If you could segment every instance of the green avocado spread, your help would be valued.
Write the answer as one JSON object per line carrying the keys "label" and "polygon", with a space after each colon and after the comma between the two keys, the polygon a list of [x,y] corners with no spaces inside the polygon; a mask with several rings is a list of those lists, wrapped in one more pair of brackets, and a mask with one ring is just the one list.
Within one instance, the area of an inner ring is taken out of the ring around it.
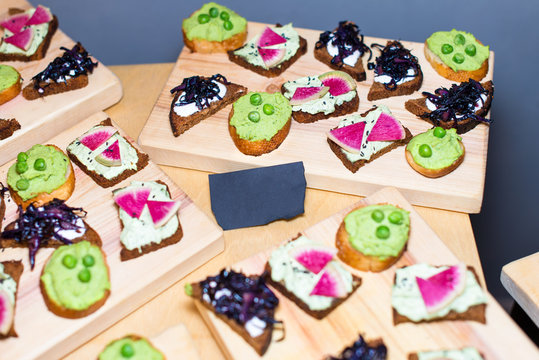
{"label": "green avocado spread", "polygon": [[[240,16],[233,11],[221,5],[211,2],[203,5],[200,9],[196,11],[188,18],[183,21],[182,27],[185,33],[185,35],[189,40],[198,39],[204,39],[210,41],[223,41],[239,33],[246,31],[246,27],[247,23],[246,19]],[[230,21],[232,25],[232,29],[226,29],[224,25],[223,13],[227,13],[229,17],[227,21]],[[208,15],[209,21],[201,23],[199,20],[199,15]],[[210,16],[210,9],[215,8],[218,10],[218,16],[214,17]]]}
{"label": "green avocado spread", "polygon": [[438,360],[442,359],[453,360],[483,360],[483,358],[480,354],[478,350],[472,347],[466,347],[461,349],[455,350],[426,351],[417,353],[418,360]]}
{"label": "green avocado spread", "polygon": [[3,91],[8,88],[12,86],[16,83],[19,78],[19,74],[13,67],[6,65],[1,65],[0,63],[0,91]]}
{"label": "green avocado spread", "polygon": [[112,342],[99,354],[99,360],[120,360],[124,359],[135,360],[160,360],[164,359],[163,354],[153,347],[147,340],[142,338],[135,340],[130,337],[126,337]]}
{"label": "green avocado spread", "polygon": [[[25,201],[34,197],[43,192],[50,193],[64,184],[66,180],[66,173],[68,169],[69,160],[65,154],[51,146],[46,146],[37,144],[25,152],[27,159],[21,165],[19,160],[8,169],[7,181],[10,187],[17,192],[24,202]],[[44,161],[44,168],[35,165],[39,163]]]}
{"label": "green avocado spread", "polygon": [[448,32],[444,31],[434,32],[426,41],[429,49],[435,54],[448,66],[455,71],[463,70],[464,71],[471,71],[479,69],[483,63],[489,56],[489,46],[485,46],[479,43],[471,33],[460,31],[454,29]]}
{"label": "green avocado spread", "polygon": [[108,270],[104,257],[99,247],[94,245],[87,241],[83,241],[78,243],[59,247],[53,254],[45,266],[41,279],[46,293],[49,299],[60,306],[70,309],[80,311],[85,310],[105,296],[106,292],[111,287]]}
{"label": "green avocado spread", "polygon": [[[429,169],[438,169],[445,168],[451,165],[462,155],[464,150],[461,146],[462,138],[456,133],[456,129],[448,129],[442,138],[436,137],[434,134],[434,128],[422,133],[414,136],[408,144],[406,148],[412,155],[414,162],[423,167]],[[424,144],[429,146],[431,150],[431,155],[427,157],[421,156],[419,149]]]}
{"label": "green avocado spread", "polygon": [[[250,92],[237,100],[233,105],[233,109],[234,113],[230,120],[230,125],[236,128],[236,132],[241,139],[250,141],[269,140],[279,132],[283,128],[290,118],[292,112],[292,108],[288,100],[281,93],[273,93],[273,94],[261,92],[257,93],[261,96],[262,100],[259,105],[253,105],[250,101],[250,96],[256,93]],[[264,111],[264,105],[268,104],[273,106],[274,112],[268,115]],[[260,119],[256,122],[249,119],[249,113],[257,112]]]}
{"label": "green avocado spread", "polygon": [[383,260],[389,257],[397,256],[405,245],[408,239],[409,229],[409,212],[392,205],[371,205],[354,210],[347,215],[344,220],[346,232],[348,233],[351,246],[358,251],[366,255],[376,257]]}
{"label": "green avocado spread", "polygon": [[[41,24],[29,26],[33,31],[33,36],[32,41],[27,51],[5,41],[0,41],[0,53],[9,54],[17,54],[21,55],[30,56],[34,55],[37,50],[46,37],[48,33],[49,29],[49,22]],[[11,31],[4,29],[4,33],[3,38],[4,39],[13,35]],[[31,17],[35,11],[35,8],[32,8],[24,12]]]}

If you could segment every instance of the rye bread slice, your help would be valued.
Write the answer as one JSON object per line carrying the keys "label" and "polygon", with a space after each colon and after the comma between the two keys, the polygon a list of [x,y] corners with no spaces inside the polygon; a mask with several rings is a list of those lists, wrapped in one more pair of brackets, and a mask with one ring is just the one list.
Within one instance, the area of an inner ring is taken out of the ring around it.
{"label": "rye bread slice", "polygon": [[[407,317],[398,313],[396,309],[392,307],[393,317],[393,321],[394,325],[407,322],[418,323],[429,323],[442,321],[449,320],[464,320],[475,321],[486,325],[486,304],[479,304],[469,307],[464,313],[459,313],[453,310],[450,311],[446,316],[427,320],[414,321]],[[474,275],[479,286],[481,285],[479,278],[474,268],[470,266],[467,266],[467,270],[471,270]],[[394,284],[396,279],[396,274],[395,273]]]}
{"label": "rye bread slice", "polygon": [[[15,292],[14,317],[16,314],[16,309],[18,289],[19,281],[24,269],[22,261],[9,261],[1,262],[4,266],[4,272],[12,277],[17,284],[17,287]],[[10,337],[18,337],[18,336],[15,330],[15,317],[13,323],[7,335],[0,335],[0,340]]]}
{"label": "rye bread slice", "polygon": [[[404,139],[399,140],[395,141],[390,145],[373,154],[369,159],[364,159],[353,162],[348,159],[342,150],[342,148],[334,142],[328,138],[327,141],[331,149],[340,160],[347,169],[354,173],[358,171],[361,167],[400,146],[406,145],[413,137],[409,129],[404,126],[403,127],[406,135]],[[376,109],[375,106],[364,113],[360,114],[363,118],[370,112]]]}
{"label": "rye bread slice", "polygon": [[[169,116],[169,118],[172,130],[174,136],[177,137],[203,120],[211,116],[230,104],[236,101],[240,97],[246,94],[248,90],[246,87],[234,83],[230,83],[226,85],[227,91],[223,99],[210,103],[209,107],[207,107],[189,116],[185,117],[177,115],[174,111],[174,105],[183,93],[183,90],[176,93],[172,101]],[[208,81],[209,77],[202,77]]]}
{"label": "rye bread slice", "polygon": [[393,90],[387,90],[384,84],[374,81],[369,91],[367,98],[369,101],[373,101],[396,96],[409,95],[420,89],[422,84],[423,76],[421,69],[419,67],[419,75],[413,79],[405,82],[399,85]]}
{"label": "rye bread slice", "polygon": [[314,57],[321,62],[327,65],[331,68],[337,70],[345,72],[352,76],[356,81],[360,82],[366,80],[366,72],[362,61],[362,57],[359,58],[356,63],[353,67],[343,63],[340,66],[332,63],[333,56],[328,53],[326,45],[322,47],[314,49]]}
{"label": "rye bread slice", "polygon": [[13,135],[13,133],[21,128],[21,126],[16,119],[0,119],[0,140],[3,140]]}
{"label": "rye bread slice", "polygon": [[[448,121],[440,121],[436,122],[429,118],[428,114],[432,113],[431,112],[426,105],[426,98],[425,96],[421,98],[409,100],[405,102],[405,108],[419,118],[428,122],[435,126],[440,126],[446,129],[455,128],[458,134],[466,133],[476,127],[480,122],[470,118],[467,118],[458,122],[454,120]],[[480,84],[488,91],[487,98],[483,106],[475,112],[475,114],[482,117],[486,116],[490,108],[494,91],[494,86],[492,81],[488,81]]]}
{"label": "rye bread slice", "polygon": [[[281,63],[276,66],[269,69],[266,69],[262,67],[253,65],[248,62],[242,57],[235,55],[234,52],[242,47],[227,52],[230,61],[235,63],[247,69],[255,72],[263,76],[270,77],[277,77],[287,69],[297,60],[303,55],[307,52],[307,41],[303,37],[299,36],[299,43],[300,45],[296,53],[288,60]],[[276,23],[276,27],[282,27],[282,25]],[[247,44],[243,46],[248,46]]]}
{"label": "rye bread slice", "polygon": [[[0,62],[11,61],[21,61],[26,62],[43,59],[45,56],[50,45],[53,36],[58,28],[58,21],[57,17],[53,14],[53,18],[49,25],[49,29],[47,34],[45,38],[38,47],[36,51],[32,56],[28,56],[21,54],[10,54],[0,53]],[[17,8],[10,8],[8,12],[10,16],[25,12],[25,10]]]}
{"label": "rye bread slice", "polygon": [[[382,345],[386,346],[381,338],[376,338],[369,340],[365,340],[366,343],[369,348],[376,348]],[[340,354],[335,357],[331,356],[329,356],[325,357],[325,360],[345,360],[349,358],[345,356],[344,352],[345,352],[347,348],[346,348],[342,350]]]}
{"label": "rye bread slice", "polygon": [[[125,170],[117,176],[111,179],[106,178],[100,174],[94,171],[89,170],[84,162],[81,161],[77,156],[73,154],[67,149],[67,153],[72,162],[76,164],[81,170],[89,176],[100,186],[104,188],[107,188],[115,185],[126,179],[141,170],[148,165],[149,161],[149,156],[146,154],[141,152],[128,140],[124,137],[125,140],[136,150],[137,154],[138,160],[136,169],[127,169]],[[97,125],[112,126],[111,118],[107,118],[107,119]],[[73,140],[77,142],[77,139]]]}
{"label": "rye bread slice", "polygon": [[34,88],[34,80],[23,89],[22,93],[24,98],[28,100],[33,100],[47,96],[61,93],[82,88],[86,87],[88,84],[88,75],[82,74],[78,76],[67,80],[63,82],[56,82],[45,87],[42,93],[38,92],[38,90]]}

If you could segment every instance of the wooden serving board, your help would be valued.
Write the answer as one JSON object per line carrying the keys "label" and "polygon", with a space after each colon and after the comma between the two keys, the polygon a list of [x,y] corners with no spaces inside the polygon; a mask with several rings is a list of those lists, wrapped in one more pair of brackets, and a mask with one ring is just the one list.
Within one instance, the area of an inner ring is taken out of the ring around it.
{"label": "wooden serving board", "polygon": [[186,327],[181,323],[166,330],[157,336],[150,339],[153,345],[160,350],[161,350],[168,360],[198,360],[199,358],[198,354],[191,337]]}
{"label": "wooden serving board", "polygon": [[[29,101],[22,96],[22,92],[15,98],[4,104],[0,105],[0,118],[7,119],[14,118],[21,124],[21,129],[14,132],[13,136],[0,141],[0,165],[10,160],[28,144],[37,143],[45,139],[51,138],[62,131],[68,129],[79,121],[118,102],[122,96],[122,88],[119,79],[106,67],[100,63],[89,76],[89,84],[84,88]],[[75,42],[58,28],[53,37],[45,58],[35,61],[28,62],[14,61],[1,63],[12,66],[20,72],[23,79],[23,88],[30,82],[31,78],[46,68],[49,63],[64,52],[60,47],[72,48]],[[32,6],[26,0],[1,0],[0,5],[0,15],[7,14],[8,9],[12,7],[26,9]],[[60,29],[62,24],[62,18],[58,19]],[[87,49],[91,55],[93,49]],[[50,10],[54,15],[54,8]],[[0,34],[4,34],[1,29]]]}
{"label": "wooden serving board", "polygon": [[[361,277],[363,282],[357,291],[323,320],[315,320],[276,290],[280,303],[274,318],[285,321],[286,337],[282,342],[275,342],[282,333],[274,331],[273,341],[263,359],[322,359],[324,355],[338,355],[342,349],[355,341],[361,332],[367,339],[382,338],[388,349],[390,359],[407,359],[407,354],[415,351],[474,346],[490,360],[539,358],[539,353],[536,347],[510,318],[489,293],[486,313],[487,325],[469,321],[445,321],[437,323],[416,325],[409,323],[393,326],[391,302],[391,290],[396,268],[422,262],[438,265],[455,264],[459,261],[399,192],[393,188],[386,188],[374,194],[307,229],[302,233],[316,242],[334,246],[336,232],[344,216],[352,209],[361,204],[390,203],[410,211],[411,230],[407,250],[397,264],[382,273],[361,272],[348,267],[355,274]],[[257,358],[255,351],[238,335],[210,311],[197,302],[196,306],[228,359],[248,359]],[[272,249],[231,266],[248,274],[261,274]]]}
{"label": "wooden serving board", "polygon": [[[151,161],[145,168],[116,186],[105,189],[100,187],[73,163],[76,180],[75,192],[67,202],[70,206],[81,207],[88,212],[85,220],[100,234],[110,270],[111,284],[111,294],[105,305],[92,315],[78,320],[63,319],[48,311],[39,288],[39,278],[43,267],[53,249],[41,249],[37,254],[35,270],[30,271],[27,249],[5,249],[0,254],[0,261],[22,258],[25,269],[19,284],[15,322],[15,327],[19,337],[0,341],[0,357],[8,359],[57,359],[74,349],[125,316],[187,274],[224,250],[224,241],[222,230],[203,213],[177,185]],[[179,213],[184,235],[178,243],[126,262],[119,261],[120,245],[119,238],[121,227],[117,209],[112,198],[112,190],[129,185],[132,180],[161,180],[168,184],[172,198],[183,201]],[[107,118],[106,113],[97,113],[46,142],[56,145],[65,150],[68,144],[91,127]],[[7,205],[4,227],[17,217],[17,208],[10,198]],[[13,161],[0,167],[0,181],[5,182],[7,172]]]}
{"label": "wooden serving board", "polygon": [[[177,138],[173,136],[169,122],[169,113],[173,96],[168,91],[182,82],[183,78],[195,75],[209,76],[219,72],[229,80],[248,87],[250,91],[262,91],[280,88],[282,83],[309,75],[317,75],[330,71],[329,67],[314,58],[313,49],[321,31],[302,29],[297,29],[299,34],[308,40],[308,52],[278,78],[266,78],[230,62],[226,54],[206,54],[192,53],[185,46],[139,138],[139,143],[157,163],[216,172],[221,172],[300,161],[304,162],[308,187],[366,196],[386,186],[396,186],[413,204],[471,213],[479,213],[482,202],[488,141],[488,126],[480,125],[462,137],[467,151],[462,165],[452,173],[439,179],[429,179],[415,172],[407,163],[404,156],[404,146],[394,150],[360,169],[354,174],[345,168],[329,147],[326,140],[326,133],[338,124],[340,117],[307,124],[301,124],[293,121],[289,135],[277,150],[259,157],[248,156],[241,153],[234,145],[229,134],[227,124],[230,106],[192,128]],[[360,100],[359,113],[363,113],[375,104],[386,104],[398,119],[414,134],[426,131],[432,126],[405,110],[404,105],[406,100],[421,97],[420,91],[408,96],[400,96],[373,102],[367,101],[367,94],[373,81],[373,71],[367,71],[367,81],[359,82],[357,89]],[[411,49],[413,54],[418,57],[424,76],[421,91],[432,91],[441,86],[449,87],[452,82],[438,75],[426,60],[423,53],[423,44],[403,41],[404,46]],[[262,31],[267,24],[248,22],[248,40]],[[483,82],[493,78],[494,55],[491,51],[489,72]],[[365,37],[366,44],[378,43],[385,44],[387,39]],[[378,50],[373,50],[374,56],[379,54]]]}

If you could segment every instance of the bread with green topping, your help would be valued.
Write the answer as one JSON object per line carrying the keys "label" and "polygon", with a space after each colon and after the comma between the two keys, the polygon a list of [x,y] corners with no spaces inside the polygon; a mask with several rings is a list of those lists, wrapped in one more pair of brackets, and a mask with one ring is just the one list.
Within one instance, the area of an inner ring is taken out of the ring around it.
{"label": "bread with green topping", "polygon": [[132,360],[166,360],[165,356],[162,352],[155,348],[151,342],[147,339],[138,335],[131,334],[121,338],[110,342],[98,356],[98,360],[120,360],[128,358]]}
{"label": "bread with green topping", "polygon": [[11,100],[17,96],[21,92],[22,84],[22,80],[19,72],[14,68],[8,65],[0,64],[0,79],[2,84],[0,86],[0,105],[1,105]]}
{"label": "bread with green topping", "polygon": [[0,119],[0,140],[3,140],[12,136],[15,131],[20,129],[22,127],[21,126],[17,120],[13,118],[14,119]]}

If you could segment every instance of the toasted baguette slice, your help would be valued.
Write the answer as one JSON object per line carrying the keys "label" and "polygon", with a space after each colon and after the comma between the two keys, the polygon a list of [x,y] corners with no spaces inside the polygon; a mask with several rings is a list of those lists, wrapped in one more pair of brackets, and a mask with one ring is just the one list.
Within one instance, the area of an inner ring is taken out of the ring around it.
{"label": "toasted baguette slice", "polygon": [[409,95],[420,89],[422,84],[423,76],[421,69],[419,75],[413,79],[405,82],[399,85],[393,90],[387,90],[384,84],[374,81],[370,89],[367,97],[369,101],[373,101],[396,96]]}
{"label": "toasted baguette slice", "polygon": [[12,136],[15,131],[20,129],[22,127],[16,119],[0,119],[0,140],[3,140]]}
{"label": "toasted baguette slice", "polygon": [[23,90],[23,97],[28,100],[33,100],[47,96],[61,93],[82,88],[88,85],[88,75],[83,74],[73,78],[69,79],[64,82],[56,82],[44,88],[44,91],[40,93],[37,89],[34,88],[34,81],[30,82]]}
{"label": "toasted baguette slice", "polygon": [[[19,196],[16,190],[12,188],[8,185],[10,192],[12,198],[15,203],[22,206],[24,211],[30,204],[34,204],[35,207],[39,207],[55,199],[65,200],[69,199],[73,192],[75,187],[75,177],[73,169],[71,162],[68,162],[67,170],[65,175],[66,181],[59,187],[50,193],[43,192],[32,198],[25,201]],[[45,146],[50,146],[63,153],[61,149],[54,145],[49,144]]]}
{"label": "toasted baguette slice", "polygon": [[[19,281],[21,276],[23,272],[24,267],[21,260],[17,261],[9,261],[1,262],[4,266],[4,272],[12,277],[17,284],[17,288],[15,292],[15,302],[13,311],[16,315],[16,310],[18,289]],[[5,335],[0,334],[0,340],[10,337],[18,337],[18,336],[15,330],[15,317],[13,323],[8,333]]]}
{"label": "toasted baguette slice", "polygon": [[192,52],[205,53],[225,53],[228,51],[241,47],[244,43],[246,39],[247,35],[247,28],[243,31],[231,37],[220,42],[218,41],[210,41],[205,39],[197,38],[190,40],[186,37],[185,30],[182,29],[184,43]]}
{"label": "toasted baguette slice", "polygon": [[2,65],[2,67],[7,68],[11,68],[11,70],[6,70],[8,71],[15,72],[17,76],[15,81],[8,87],[1,91],[0,92],[0,105],[1,105],[11,100],[17,96],[21,91],[22,85],[22,80],[19,72],[14,68],[10,66],[6,65]]}
{"label": "toasted baguette slice", "polygon": [[425,168],[415,162],[411,153],[411,152],[405,149],[405,156],[408,163],[414,170],[423,175],[430,178],[436,178],[444,176],[448,174],[454,170],[463,162],[465,154],[465,148],[462,142],[459,142],[460,147],[461,147],[463,152],[461,156],[456,159],[451,165],[443,168],[435,169],[431,169]]}
{"label": "toasted baguette slice", "polygon": [[366,80],[366,73],[361,56],[353,67],[343,63],[342,66],[335,65],[331,62],[333,58],[328,52],[327,47],[323,47],[314,49],[314,57],[321,62],[327,65],[331,68],[337,70],[345,72],[352,76],[356,81],[360,82]]}
{"label": "toasted baguette slice", "polygon": [[[28,56],[21,54],[12,54],[0,53],[0,61],[21,61],[26,62],[43,59],[45,56],[50,45],[53,36],[58,28],[58,21],[57,17],[53,14],[53,20],[49,24],[49,28],[47,34],[45,38],[38,47],[36,51],[32,56]],[[16,8],[10,8],[8,12],[10,16],[25,12],[25,10]]]}
{"label": "toasted baguette slice", "polygon": [[478,69],[472,71],[468,71],[462,70],[455,71],[448,66],[433,52],[429,48],[425,40],[424,47],[424,53],[426,58],[438,74],[450,80],[459,82],[468,81],[470,78],[479,81],[485,77],[488,72],[489,66],[488,62],[488,58],[484,61]]}
{"label": "toasted baguette slice", "polygon": [[240,97],[246,94],[248,90],[246,87],[233,83],[226,85],[227,90],[223,99],[212,102],[209,107],[207,107],[189,116],[185,117],[177,115],[174,111],[174,105],[183,93],[182,91],[176,93],[172,101],[169,116],[169,118],[172,130],[174,136],[177,137],[203,120],[211,116],[235,101]]}

